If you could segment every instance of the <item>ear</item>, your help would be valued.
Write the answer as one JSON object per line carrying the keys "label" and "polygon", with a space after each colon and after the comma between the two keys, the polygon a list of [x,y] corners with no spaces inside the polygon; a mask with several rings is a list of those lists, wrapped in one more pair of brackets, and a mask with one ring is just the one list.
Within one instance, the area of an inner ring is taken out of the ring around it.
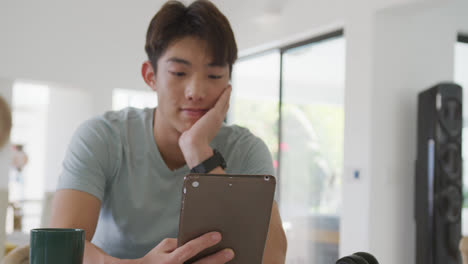
{"label": "ear", "polygon": [[156,84],[155,77],[155,72],[151,63],[149,62],[151,61],[145,61],[142,65],[141,73],[143,78],[145,82],[152,90],[156,91],[156,87],[155,82]]}

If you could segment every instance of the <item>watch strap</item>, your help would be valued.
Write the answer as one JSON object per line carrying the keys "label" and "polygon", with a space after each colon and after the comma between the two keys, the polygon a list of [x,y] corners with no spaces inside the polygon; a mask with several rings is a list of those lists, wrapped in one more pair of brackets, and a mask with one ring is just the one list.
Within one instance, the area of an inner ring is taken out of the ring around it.
{"label": "watch strap", "polygon": [[223,169],[227,168],[226,167],[226,163],[223,157],[220,152],[215,149],[213,149],[213,155],[209,158],[198,165],[194,167],[189,171],[192,173],[208,173],[214,169],[219,166]]}

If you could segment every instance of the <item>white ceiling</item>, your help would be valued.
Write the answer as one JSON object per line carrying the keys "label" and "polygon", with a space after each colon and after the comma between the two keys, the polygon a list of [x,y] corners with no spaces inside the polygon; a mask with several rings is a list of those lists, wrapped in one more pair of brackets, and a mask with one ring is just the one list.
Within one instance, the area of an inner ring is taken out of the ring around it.
{"label": "white ceiling", "polygon": [[[15,79],[24,79],[57,83],[89,89],[97,89],[101,87],[116,88],[130,88],[141,89],[145,86],[140,77],[140,65],[146,58],[144,51],[145,34],[149,21],[165,1],[155,0],[126,1],[120,0],[81,0],[77,1],[65,0],[0,0],[0,78]],[[297,36],[301,34],[311,38],[311,30],[316,34],[325,27],[337,24],[343,26],[347,14],[361,12],[373,5],[430,0],[358,0],[354,1],[344,0],[212,0],[230,20],[240,51],[264,44]]]}
{"label": "white ceiling", "polygon": [[[160,0],[120,1],[102,0],[98,1],[84,0],[77,1],[61,0],[0,0],[0,77],[13,78],[22,78],[72,84],[76,86],[107,85],[118,87],[136,86],[135,80],[139,80],[139,71],[141,63],[145,58],[144,48],[145,34],[149,21],[165,1]],[[236,35],[244,27],[253,23],[263,23],[257,21],[264,14],[277,13],[284,3],[294,1],[264,0],[251,1],[247,0],[214,0],[215,4],[226,14],[232,25]],[[245,48],[247,42],[238,38],[239,49]]]}

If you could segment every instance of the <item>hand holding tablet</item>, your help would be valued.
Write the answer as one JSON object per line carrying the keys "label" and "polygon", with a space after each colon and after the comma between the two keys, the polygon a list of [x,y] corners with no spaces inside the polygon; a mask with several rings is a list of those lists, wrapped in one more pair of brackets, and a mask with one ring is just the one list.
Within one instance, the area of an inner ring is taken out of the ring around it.
{"label": "hand holding tablet", "polygon": [[222,240],[214,246],[207,248],[185,263],[192,263],[202,258],[216,253],[224,249],[233,249],[235,256],[231,263],[262,263],[262,259],[269,225],[276,183],[276,179],[270,175],[197,174],[190,174],[185,177],[183,191],[182,204],[179,225],[178,243],[179,247],[198,237],[210,232],[216,231],[222,234]]}

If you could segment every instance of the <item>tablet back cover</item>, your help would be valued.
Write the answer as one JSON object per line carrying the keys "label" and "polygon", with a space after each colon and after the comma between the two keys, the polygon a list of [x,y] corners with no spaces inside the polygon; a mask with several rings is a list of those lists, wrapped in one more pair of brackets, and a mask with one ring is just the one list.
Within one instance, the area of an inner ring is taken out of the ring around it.
{"label": "tablet back cover", "polygon": [[249,263],[261,264],[269,225],[275,189],[276,180],[273,176],[267,175],[191,174],[186,176],[184,181],[182,203],[179,225],[178,247],[195,238],[212,231],[219,231],[222,235],[222,241],[218,244],[203,251],[186,263],[191,263],[225,248],[232,248],[235,253],[235,258],[228,263],[240,263],[245,264]]}

